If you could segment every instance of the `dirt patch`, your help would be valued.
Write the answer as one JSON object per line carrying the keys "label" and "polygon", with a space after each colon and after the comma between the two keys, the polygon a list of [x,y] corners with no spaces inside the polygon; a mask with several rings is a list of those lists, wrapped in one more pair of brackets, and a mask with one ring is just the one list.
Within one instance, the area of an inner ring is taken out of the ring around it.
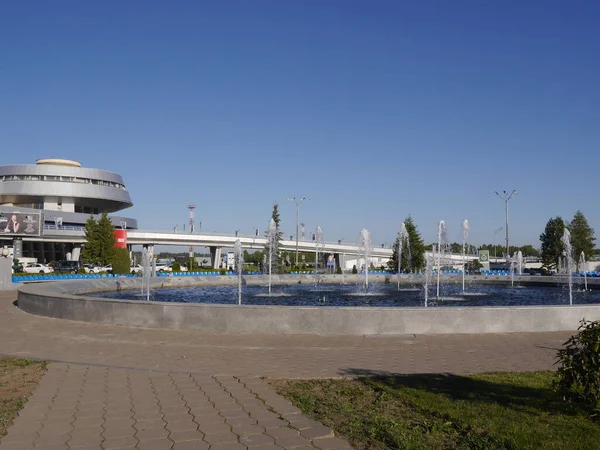
{"label": "dirt patch", "polygon": [[31,361],[25,359],[13,358],[0,358],[0,437],[4,436],[17,413],[22,409],[28,398],[37,386],[46,369],[46,363]]}

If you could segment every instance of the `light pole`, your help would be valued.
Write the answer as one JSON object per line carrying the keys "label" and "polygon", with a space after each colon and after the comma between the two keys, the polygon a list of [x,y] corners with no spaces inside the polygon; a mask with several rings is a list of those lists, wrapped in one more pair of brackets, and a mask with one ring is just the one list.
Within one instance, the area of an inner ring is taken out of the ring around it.
{"label": "light pole", "polygon": [[295,260],[295,264],[297,268],[298,265],[298,242],[299,220],[299,215],[300,205],[303,201],[308,200],[310,199],[305,197],[304,197],[299,200],[297,200],[295,196],[291,198],[286,198],[286,200],[295,203],[297,208],[296,221],[296,231],[295,235],[296,239]]}
{"label": "light pole", "polygon": [[497,264],[497,255],[495,243],[495,239],[497,234],[505,228],[503,227],[499,227],[498,229],[494,230],[493,237],[494,256],[495,261]]}
{"label": "light pole", "polygon": [[515,189],[510,194],[506,191],[503,191],[500,195],[496,190],[495,194],[505,202],[505,221],[506,243],[506,253],[507,257],[510,253],[509,244],[509,237],[508,214],[508,203],[511,198],[518,193]]}

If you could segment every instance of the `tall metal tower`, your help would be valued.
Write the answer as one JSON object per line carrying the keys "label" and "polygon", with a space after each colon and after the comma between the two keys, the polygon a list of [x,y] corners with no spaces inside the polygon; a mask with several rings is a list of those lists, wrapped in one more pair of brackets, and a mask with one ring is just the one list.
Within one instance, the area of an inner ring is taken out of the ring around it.
{"label": "tall metal tower", "polygon": [[[187,205],[187,207],[189,211],[190,218],[189,220],[189,224],[190,234],[194,234],[194,213],[196,206],[197,205]],[[191,271],[193,268],[194,248],[193,246],[189,246],[189,251],[190,263],[189,270]]]}
{"label": "tall metal tower", "polygon": [[187,205],[187,207],[189,210],[189,214],[190,218],[189,221],[190,229],[190,233],[193,234],[194,232],[194,213],[196,206],[197,205]]}

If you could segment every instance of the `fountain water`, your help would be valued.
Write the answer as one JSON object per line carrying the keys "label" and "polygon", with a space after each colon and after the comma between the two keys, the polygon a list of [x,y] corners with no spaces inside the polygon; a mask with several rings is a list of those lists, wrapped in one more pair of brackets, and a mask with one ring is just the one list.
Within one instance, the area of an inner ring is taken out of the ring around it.
{"label": "fountain water", "polygon": [[428,292],[429,286],[431,282],[431,278],[433,274],[434,257],[434,253],[425,255],[426,263],[424,282],[424,307],[428,307]]}
{"label": "fountain water", "polygon": [[238,304],[241,305],[242,303],[242,275],[243,271],[244,255],[242,246],[241,241],[237,239],[234,245],[234,256],[235,266],[238,272]]}
{"label": "fountain water", "polygon": [[320,249],[323,247],[324,242],[323,237],[323,232],[319,225],[315,232],[315,270],[314,274],[315,282],[316,287],[320,282],[320,276],[318,270],[318,266]]}
{"label": "fountain water", "polygon": [[511,280],[511,287],[514,287],[514,277],[515,265],[517,261],[517,252],[515,252],[512,257],[512,259],[509,255],[510,264]]}
{"label": "fountain water", "polygon": [[439,298],[440,296],[440,278],[442,258],[442,253],[445,246],[447,242],[447,233],[445,221],[441,220],[438,225],[438,236],[437,259],[437,282],[436,297]]}
{"label": "fountain water", "polygon": [[408,245],[407,232],[406,227],[404,221],[401,225],[399,236],[398,253],[398,279],[397,281],[398,285],[398,289],[400,289],[400,283],[401,265],[404,242],[406,240]]}
{"label": "fountain water", "polygon": [[147,301],[151,300],[150,299],[150,288],[151,270],[151,266],[153,258],[151,253],[146,249],[148,248],[143,248],[142,253],[141,263],[142,267],[141,292],[141,297],[146,297]]}
{"label": "fountain water", "polygon": [[368,290],[369,284],[369,271],[370,257],[372,250],[372,245],[371,234],[368,230],[364,229],[360,233],[360,252],[364,258],[365,264],[365,281],[364,285],[366,290]]}
{"label": "fountain water", "polygon": [[272,280],[272,272],[273,258],[277,251],[276,247],[277,243],[277,237],[278,233],[277,226],[276,222],[271,218],[269,225],[268,234],[267,236],[269,245],[269,255],[268,267],[269,271],[268,282],[268,292],[271,296]]}
{"label": "fountain water", "polygon": [[521,251],[519,250],[517,253],[517,265],[518,275],[522,275],[523,261],[523,256]]}
{"label": "fountain water", "polygon": [[565,227],[564,232],[562,239],[565,249],[565,256],[568,280],[569,292],[569,300],[571,306],[573,299],[572,290],[572,283],[573,261],[572,248],[570,240],[570,234],[569,230]]}
{"label": "fountain water", "polygon": [[462,255],[463,266],[462,271],[462,292],[465,293],[465,279],[466,259],[465,252],[467,240],[469,236],[470,230],[469,222],[466,218],[462,224],[463,232]]}
{"label": "fountain water", "polygon": [[584,291],[587,291],[587,278],[586,261],[584,252],[582,251],[580,255],[580,271],[582,267],[583,268],[584,282]]}

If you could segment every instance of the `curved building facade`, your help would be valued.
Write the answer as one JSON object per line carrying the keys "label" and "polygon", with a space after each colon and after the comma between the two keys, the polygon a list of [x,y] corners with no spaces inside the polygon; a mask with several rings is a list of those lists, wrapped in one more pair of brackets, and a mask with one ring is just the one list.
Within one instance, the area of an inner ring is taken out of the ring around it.
{"label": "curved building facade", "polygon": [[[98,215],[105,212],[110,214],[111,221],[118,228],[137,229],[137,223],[135,219],[114,214],[133,205],[122,177],[115,173],[103,170],[83,167],[77,160],[53,159],[38,159],[35,164],[0,166],[0,239],[5,240],[23,234],[23,256],[37,257],[39,261],[54,261],[65,258],[63,253],[73,254],[72,246],[67,245],[67,250],[61,253],[62,258],[47,257],[49,252],[53,257],[57,251],[49,251],[45,248],[34,250],[29,243],[35,242],[37,237],[44,247],[53,235],[65,235],[69,231],[81,231],[90,215]],[[25,222],[15,233],[11,220],[16,217]],[[61,248],[66,244],[61,241]]]}

